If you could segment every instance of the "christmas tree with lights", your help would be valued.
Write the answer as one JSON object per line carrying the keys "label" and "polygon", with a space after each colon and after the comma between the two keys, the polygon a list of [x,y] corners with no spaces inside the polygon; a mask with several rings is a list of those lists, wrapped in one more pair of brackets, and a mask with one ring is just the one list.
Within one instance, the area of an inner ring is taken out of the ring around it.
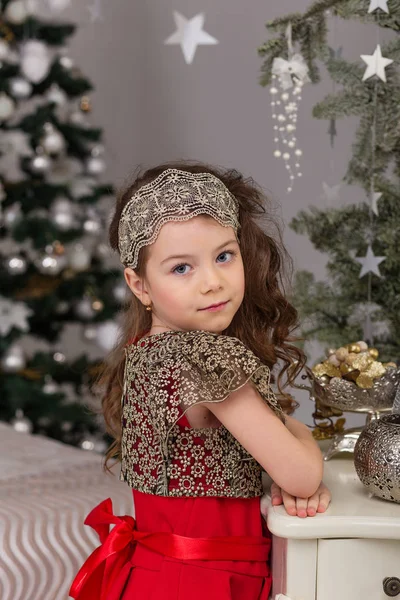
{"label": "christmas tree with lights", "polygon": [[[17,430],[43,434],[82,447],[103,450],[106,440],[99,420],[90,407],[93,397],[91,390],[102,357],[115,340],[117,329],[115,317],[125,299],[126,287],[119,270],[107,267],[108,249],[103,239],[108,209],[105,205],[112,191],[111,186],[101,182],[105,167],[102,131],[90,123],[92,85],[68,55],[66,45],[76,27],[54,19],[44,20],[35,13],[37,3],[17,0],[1,0],[0,5],[0,369],[0,420],[11,422]],[[62,337],[67,328],[75,324],[76,337],[71,358]],[[90,359],[86,350],[78,351],[80,335],[82,346],[95,349],[100,358]]]}

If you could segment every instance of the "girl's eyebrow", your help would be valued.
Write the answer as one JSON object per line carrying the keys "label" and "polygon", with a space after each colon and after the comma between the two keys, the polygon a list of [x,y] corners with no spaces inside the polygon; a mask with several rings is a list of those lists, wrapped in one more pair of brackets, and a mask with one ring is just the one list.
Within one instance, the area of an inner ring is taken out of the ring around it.
{"label": "girl's eyebrow", "polygon": [[[190,258],[193,258],[193,255],[186,254],[184,255],[178,255],[170,256],[165,259],[160,263],[161,265],[170,260],[178,260]],[[223,243],[214,250],[217,251],[228,245],[232,243],[237,243],[237,239],[232,239]]]}

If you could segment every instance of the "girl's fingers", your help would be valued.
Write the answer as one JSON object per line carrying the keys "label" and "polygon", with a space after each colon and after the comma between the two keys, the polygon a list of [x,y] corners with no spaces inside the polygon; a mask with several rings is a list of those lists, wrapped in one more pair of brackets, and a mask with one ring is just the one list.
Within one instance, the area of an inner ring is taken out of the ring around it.
{"label": "girl's fingers", "polygon": [[307,509],[309,501],[309,499],[307,498],[298,498],[300,497],[296,498],[296,502],[297,516],[301,518],[303,518],[307,517]]}
{"label": "girl's fingers", "polygon": [[282,491],[282,497],[283,503],[287,513],[293,516],[297,514],[296,502],[296,498],[289,494],[283,490]]}
{"label": "girl's fingers", "polygon": [[281,488],[275,483],[274,482],[271,486],[271,499],[272,505],[279,505],[283,503]]}

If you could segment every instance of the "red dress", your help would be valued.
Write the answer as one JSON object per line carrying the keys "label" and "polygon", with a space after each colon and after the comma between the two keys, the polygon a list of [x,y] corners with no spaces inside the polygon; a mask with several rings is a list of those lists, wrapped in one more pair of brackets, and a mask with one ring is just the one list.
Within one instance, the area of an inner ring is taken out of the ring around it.
{"label": "red dress", "polygon": [[[143,492],[133,488],[133,497],[135,508],[135,520],[127,516],[119,518],[112,515],[111,501],[104,502],[91,513],[85,522],[98,531],[102,544],[85,563],[76,578],[70,592],[71,597],[82,600],[205,600],[268,600],[271,586],[271,580],[268,559],[271,539],[260,511],[260,494],[250,497],[208,497],[196,496],[174,497]],[[182,412],[175,425],[184,436],[191,428],[186,416]],[[115,523],[116,527],[108,535],[108,523]]]}

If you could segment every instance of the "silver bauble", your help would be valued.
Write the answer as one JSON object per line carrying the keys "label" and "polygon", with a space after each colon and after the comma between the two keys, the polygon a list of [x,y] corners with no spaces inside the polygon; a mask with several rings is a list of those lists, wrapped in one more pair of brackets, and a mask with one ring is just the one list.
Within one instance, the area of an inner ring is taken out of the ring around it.
{"label": "silver bauble", "polygon": [[12,0],[7,6],[4,12],[5,19],[14,25],[19,25],[25,22],[29,15],[33,13],[36,10],[37,6],[35,2],[31,0]]}
{"label": "silver bauble", "polygon": [[64,55],[59,58],[59,62],[64,69],[69,70],[74,66],[74,60],[69,57],[65,55]]}
{"label": "silver bauble", "polygon": [[45,382],[42,389],[45,394],[54,394],[58,392],[59,390],[59,386],[57,383],[51,376],[47,375],[45,378]]}
{"label": "silver bauble", "polygon": [[59,363],[62,364],[66,362],[66,357],[62,352],[58,351],[56,351],[53,355],[53,359],[54,361]]}
{"label": "silver bauble", "polygon": [[91,297],[84,297],[75,304],[74,310],[76,315],[80,318],[84,320],[90,320],[96,315],[96,311],[94,309],[92,305],[93,301]]}
{"label": "silver bauble", "polygon": [[81,244],[77,242],[73,247],[68,254],[68,263],[71,268],[75,271],[84,271],[88,269],[91,264],[91,255],[90,251]]}
{"label": "silver bauble", "polygon": [[10,47],[8,43],[3,39],[1,37],[0,42],[0,61],[6,60],[10,51]]}
{"label": "silver bauble", "polygon": [[23,412],[21,409],[17,409],[15,417],[11,422],[12,427],[16,432],[23,433],[31,433],[33,429],[32,423],[29,419],[25,417]]}
{"label": "silver bauble", "polygon": [[87,159],[86,164],[86,170],[88,174],[93,175],[99,175],[103,173],[106,167],[104,160],[100,157],[94,156],[92,156]]}
{"label": "silver bauble", "polygon": [[112,295],[115,300],[119,303],[122,304],[127,300],[128,296],[128,291],[129,289],[126,283],[122,280],[123,281],[118,281],[112,288]]}
{"label": "silver bauble", "polygon": [[13,97],[17,99],[27,99],[31,94],[32,90],[32,86],[30,82],[25,79],[21,77],[16,77],[10,80],[10,92]]}
{"label": "silver bauble", "polygon": [[21,220],[22,216],[20,205],[16,203],[5,209],[2,216],[2,220],[4,224],[7,228],[12,228],[15,224]]}
{"label": "silver bauble", "polygon": [[2,371],[9,373],[14,373],[19,371],[25,367],[26,363],[25,356],[22,347],[15,343],[9,348],[6,351],[2,357],[1,361]]}
{"label": "silver bauble", "polygon": [[90,434],[85,434],[84,438],[79,445],[84,450],[98,453],[102,454],[106,451],[107,447],[104,441],[100,438],[98,438]]}
{"label": "silver bauble", "polygon": [[102,231],[102,224],[101,220],[99,216],[94,209],[89,209],[86,217],[83,223],[83,228],[85,232],[90,235],[99,235]]}
{"label": "silver bauble", "polygon": [[20,68],[23,75],[31,82],[37,84],[44,80],[48,74],[52,63],[52,57],[50,53],[49,46],[45,43],[37,39],[29,39],[21,44],[21,59]]}
{"label": "silver bauble", "polygon": [[52,163],[50,158],[44,154],[39,154],[34,156],[30,162],[30,170],[35,174],[44,174],[49,171]]}
{"label": "silver bauble", "polygon": [[0,92],[0,121],[4,121],[11,117],[14,112],[15,108],[15,104],[13,100],[9,96],[3,92]]}
{"label": "silver bauble", "polygon": [[36,266],[41,273],[46,275],[53,276],[57,275],[65,268],[66,264],[66,260],[65,256],[56,254],[54,253],[46,252],[39,256],[35,261]]}
{"label": "silver bauble", "polygon": [[50,212],[51,219],[58,229],[62,231],[68,231],[73,227],[74,223],[73,204],[66,198],[57,198],[53,203],[51,207]]}
{"label": "silver bauble", "polygon": [[66,104],[68,98],[66,94],[57,84],[53,84],[49,89],[47,93],[46,92],[46,97],[49,102],[52,102],[58,106],[62,106]]}
{"label": "silver bauble", "polygon": [[74,198],[81,198],[87,196],[93,196],[93,189],[96,185],[96,181],[94,179],[86,177],[76,177],[72,182],[70,188],[70,192]]}
{"label": "silver bauble", "polygon": [[15,255],[16,256],[11,256],[6,259],[5,264],[6,269],[10,275],[20,275],[26,272],[27,267],[27,263],[25,258],[21,256]]}
{"label": "silver bauble", "polygon": [[83,338],[88,341],[95,341],[97,337],[97,330],[96,326],[92,325],[90,325],[83,328]]}
{"label": "silver bauble", "polygon": [[45,129],[45,133],[41,140],[41,144],[47,154],[56,155],[62,152],[65,148],[65,139],[61,133],[55,129],[51,123],[46,123],[44,127]]}

